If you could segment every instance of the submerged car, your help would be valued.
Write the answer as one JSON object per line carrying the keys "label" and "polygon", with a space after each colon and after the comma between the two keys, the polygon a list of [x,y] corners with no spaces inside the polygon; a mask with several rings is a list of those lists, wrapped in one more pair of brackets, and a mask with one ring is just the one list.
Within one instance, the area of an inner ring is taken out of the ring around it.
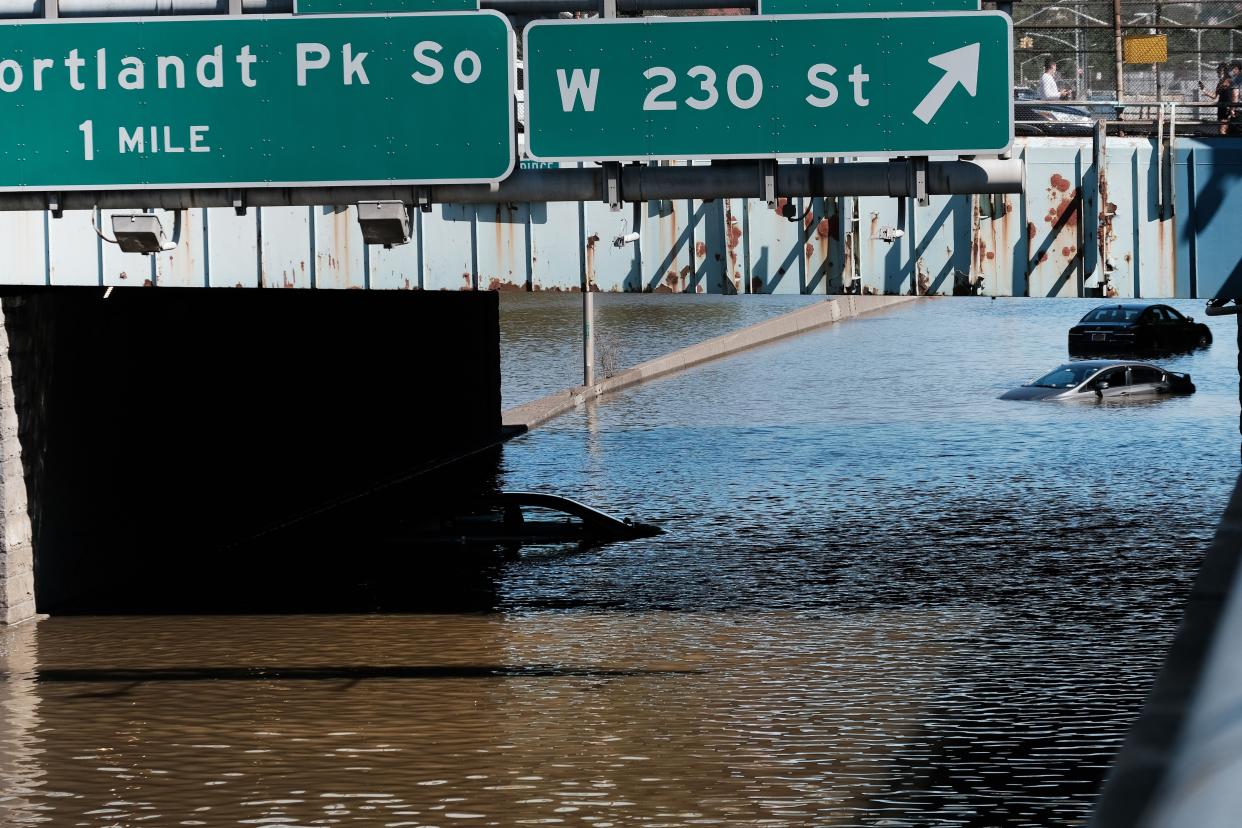
{"label": "submerged car", "polygon": [[1128,304],[1110,304],[1095,308],[1086,314],[1068,333],[1068,348],[1071,355],[1085,353],[1104,353],[1165,352],[1187,350],[1212,344],[1212,334],[1207,326],[1183,315],[1168,305]]}
{"label": "submerged car", "polygon": [[1189,374],[1168,371],[1150,363],[1113,360],[1084,360],[1064,364],[1039,378],[1001,395],[1002,400],[1047,400],[1092,402],[1104,400],[1149,399],[1164,395],[1193,393],[1195,388]]}
{"label": "submerged car", "polygon": [[543,545],[572,543],[589,546],[615,541],[651,537],[664,533],[659,527],[625,518],[618,518],[569,498],[542,493],[510,491],[468,500],[436,516],[417,521],[399,536],[390,538],[387,542],[400,545],[432,545],[451,544],[477,547]]}

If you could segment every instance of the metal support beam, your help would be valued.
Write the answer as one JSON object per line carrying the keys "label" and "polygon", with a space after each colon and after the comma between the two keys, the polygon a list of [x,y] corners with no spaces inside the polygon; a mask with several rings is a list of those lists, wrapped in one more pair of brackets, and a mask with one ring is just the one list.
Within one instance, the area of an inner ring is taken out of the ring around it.
{"label": "metal support beam", "polygon": [[[232,207],[239,192],[247,205],[252,207],[338,205],[370,200],[400,200],[409,205],[415,198],[415,187],[377,186],[364,187],[90,191],[62,192],[61,207],[67,210],[120,209],[175,209]],[[620,168],[620,200],[630,202],[678,199],[763,198],[760,161],[742,161],[709,166],[655,167],[633,165]],[[428,193],[427,203],[493,203],[602,201],[606,198],[604,170],[600,168],[518,170],[494,189],[486,184],[451,184],[417,188]],[[777,165],[775,188],[783,197],[822,196],[915,196],[909,160],[888,162],[821,165]],[[978,159],[971,161],[930,161],[926,170],[927,192],[932,195],[1018,193],[1023,191],[1025,168],[1021,159]],[[0,211],[47,209],[47,192],[0,192]]]}
{"label": "metal support beam", "polygon": [[777,201],[777,171],[778,165],[775,160],[761,161],[762,184],[761,197],[766,203],[768,209],[775,209]]}

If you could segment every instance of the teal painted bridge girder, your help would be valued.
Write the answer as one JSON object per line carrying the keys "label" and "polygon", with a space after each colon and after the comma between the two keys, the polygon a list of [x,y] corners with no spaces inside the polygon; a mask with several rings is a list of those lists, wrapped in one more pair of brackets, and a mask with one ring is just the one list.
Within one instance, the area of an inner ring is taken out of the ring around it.
{"label": "teal painted bridge girder", "polygon": [[[427,213],[415,211],[412,243],[390,249],[364,244],[353,206],[254,208],[241,217],[228,208],[186,210],[179,247],[150,257],[125,252],[99,239],[91,225],[108,228],[110,212],[65,212],[61,219],[43,211],[0,213],[0,243],[9,254],[0,283],[305,288],[575,290],[587,271],[598,290],[706,293],[897,293],[1174,298],[1210,297],[1231,280],[1242,283],[1242,236],[1236,232],[1236,216],[1242,213],[1242,190],[1232,185],[1242,173],[1242,139],[1179,139],[1161,164],[1151,138],[1109,138],[1097,168],[1090,138],[1018,139],[1012,152],[1026,163],[1027,190],[1020,196],[932,196],[929,205],[883,197],[794,199],[794,222],[758,199],[674,200],[651,202],[613,212],[603,203],[436,205]],[[638,242],[616,246],[613,241],[637,230]]]}

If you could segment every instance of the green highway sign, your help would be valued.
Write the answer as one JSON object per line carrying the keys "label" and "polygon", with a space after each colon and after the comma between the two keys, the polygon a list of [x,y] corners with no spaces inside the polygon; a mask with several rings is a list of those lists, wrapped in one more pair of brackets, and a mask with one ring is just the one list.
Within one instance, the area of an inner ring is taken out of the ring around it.
{"label": "green highway sign", "polygon": [[962,11],[978,11],[980,0],[759,0],[759,13],[767,15],[792,14],[824,14],[902,12]]}
{"label": "green highway sign", "polygon": [[75,22],[0,23],[0,108],[9,127],[0,134],[0,191],[224,187],[277,187],[498,181],[508,176],[514,166],[513,89],[515,40],[508,21],[497,12],[344,16],[122,19]]}
{"label": "green highway sign", "polygon": [[524,33],[528,155],[534,159],[568,161],[839,156],[949,155],[1001,152],[1009,149],[1013,137],[1011,22],[999,12],[956,12],[948,14],[904,13],[533,22]]}

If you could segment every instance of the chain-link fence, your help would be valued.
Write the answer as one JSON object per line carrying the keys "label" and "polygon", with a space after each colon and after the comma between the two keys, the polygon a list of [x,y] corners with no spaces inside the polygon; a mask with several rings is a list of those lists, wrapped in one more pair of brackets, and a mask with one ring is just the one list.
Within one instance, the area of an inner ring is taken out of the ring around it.
{"label": "chain-link fence", "polygon": [[1201,82],[1209,93],[1217,86],[1217,65],[1242,58],[1242,2],[1221,2],[1217,0],[1117,0],[1093,1],[1021,0],[1012,4],[1015,44],[1014,67],[1016,85],[1035,90],[1047,59],[1056,60],[1059,86],[1077,100],[1100,100],[1201,102],[1211,98],[1198,86]]}

